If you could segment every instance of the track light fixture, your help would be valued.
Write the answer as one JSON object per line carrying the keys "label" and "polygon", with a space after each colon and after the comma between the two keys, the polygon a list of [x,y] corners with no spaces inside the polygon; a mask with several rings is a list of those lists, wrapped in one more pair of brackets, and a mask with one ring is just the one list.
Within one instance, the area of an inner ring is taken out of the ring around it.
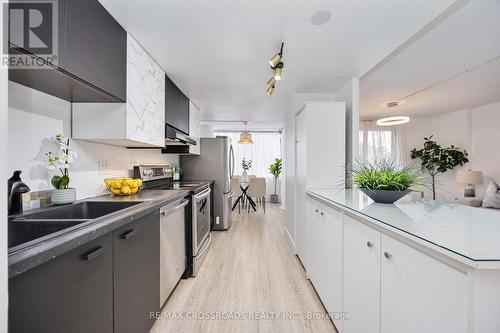
{"label": "track light fixture", "polygon": [[282,63],[284,42],[282,42],[281,45],[280,51],[273,56],[269,61],[270,66],[271,64],[271,68],[273,71],[273,77],[267,82],[267,86],[266,93],[270,96],[274,92],[276,85],[276,81],[277,81],[281,80],[283,72],[284,63],[283,62]]}
{"label": "track light fixture", "polygon": [[267,87],[266,92],[270,97],[273,93],[275,89],[275,85],[271,85]]}

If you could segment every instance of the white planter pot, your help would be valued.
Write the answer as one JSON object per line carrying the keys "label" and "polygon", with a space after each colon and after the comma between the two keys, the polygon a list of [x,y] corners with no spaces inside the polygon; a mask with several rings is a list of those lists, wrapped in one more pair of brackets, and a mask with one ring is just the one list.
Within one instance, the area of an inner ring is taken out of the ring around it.
{"label": "white planter pot", "polygon": [[249,180],[248,173],[245,169],[242,174],[242,182],[248,182]]}
{"label": "white planter pot", "polygon": [[51,195],[51,202],[56,205],[70,204],[76,200],[76,189],[72,188],[67,188],[69,189],[56,189],[52,190]]}

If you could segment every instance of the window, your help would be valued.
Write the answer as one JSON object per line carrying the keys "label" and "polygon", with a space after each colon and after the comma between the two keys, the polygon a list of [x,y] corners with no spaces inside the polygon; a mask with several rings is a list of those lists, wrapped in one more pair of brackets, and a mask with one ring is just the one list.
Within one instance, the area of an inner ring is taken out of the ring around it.
{"label": "window", "polygon": [[359,156],[361,160],[365,160],[371,162],[384,159],[392,159],[400,163],[403,163],[403,156],[400,127],[394,126],[391,127],[379,126],[371,122],[362,122],[360,127],[359,138]]}
{"label": "window", "polygon": [[217,136],[226,136],[230,138],[233,146],[235,157],[235,175],[241,175],[243,171],[241,163],[243,159],[252,160],[252,167],[249,171],[249,174],[261,177],[272,178],[272,176],[268,170],[270,164],[273,163],[275,158],[282,158],[282,153],[281,146],[282,134],[279,132],[251,132],[253,138],[254,144],[238,144],[240,137],[240,132],[225,132],[221,131],[214,134]]}

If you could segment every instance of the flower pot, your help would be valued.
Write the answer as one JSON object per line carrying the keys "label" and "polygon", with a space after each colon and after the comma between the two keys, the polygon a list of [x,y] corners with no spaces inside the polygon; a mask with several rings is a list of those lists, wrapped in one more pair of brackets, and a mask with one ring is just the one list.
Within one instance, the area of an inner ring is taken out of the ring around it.
{"label": "flower pot", "polygon": [[73,203],[76,199],[76,189],[72,188],[67,188],[69,189],[55,189],[51,191],[51,202],[56,205],[60,205]]}
{"label": "flower pot", "polygon": [[383,203],[392,204],[406,195],[412,191],[407,190],[403,191],[397,191],[375,190],[371,190],[364,188],[360,188],[360,190],[374,201],[378,203]]}
{"label": "flower pot", "polygon": [[279,198],[278,194],[271,194],[270,197],[270,202],[273,203],[279,203]]}

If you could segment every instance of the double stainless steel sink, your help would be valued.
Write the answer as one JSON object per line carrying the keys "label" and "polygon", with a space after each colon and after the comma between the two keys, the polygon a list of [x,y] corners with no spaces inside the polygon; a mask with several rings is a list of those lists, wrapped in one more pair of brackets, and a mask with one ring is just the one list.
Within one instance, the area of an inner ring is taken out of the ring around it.
{"label": "double stainless steel sink", "polygon": [[56,207],[41,211],[27,214],[20,216],[9,217],[8,226],[8,247],[11,248],[55,233],[78,225],[88,221],[102,217],[122,210],[141,203],[142,202],[94,201],[85,201],[64,206]]}

